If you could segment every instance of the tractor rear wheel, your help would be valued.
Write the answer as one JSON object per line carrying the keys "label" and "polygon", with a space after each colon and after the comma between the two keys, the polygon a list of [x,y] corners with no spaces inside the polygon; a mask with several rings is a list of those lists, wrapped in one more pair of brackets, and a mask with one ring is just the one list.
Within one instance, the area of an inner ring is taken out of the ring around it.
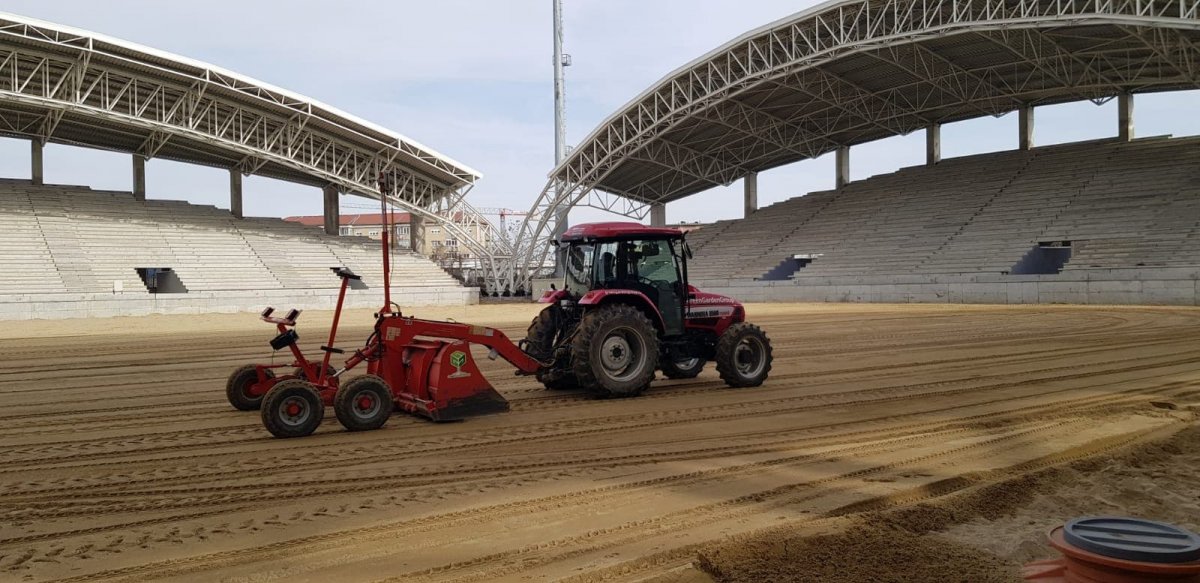
{"label": "tractor rear wheel", "polygon": [[[254,396],[249,391],[258,382],[257,365],[249,364],[237,369],[228,377],[226,391],[228,402],[237,409],[243,411],[259,410],[265,394]],[[268,369],[264,371],[267,378],[274,378],[274,373]]]}
{"label": "tractor rear wheel", "polygon": [[673,379],[691,379],[697,377],[702,371],[706,363],[704,359],[697,357],[674,360],[664,360],[661,364],[661,369],[666,377]]}
{"label": "tractor rear wheel", "polygon": [[361,431],[378,429],[386,423],[393,410],[393,398],[387,383],[380,377],[373,375],[364,375],[350,380],[337,391],[334,401],[334,411],[339,422],[349,431]]}
{"label": "tractor rear wheel", "polygon": [[[555,357],[555,347],[570,331],[561,329],[563,319],[562,308],[552,303],[535,316],[527,330],[525,345],[529,354],[540,361],[546,361]],[[569,362],[560,362],[568,358],[560,358],[554,362],[552,368],[538,371],[535,377],[549,390],[567,390],[580,388],[578,380],[570,369]]]}
{"label": "tractor rear wheel", "polygon": [[639,310],[629,305],[615,304],[601,307],[585,315],[573,343],[571,354],[572,368],[581,387],[604,397],[629,397],[638,395],[648,387],[658,367],[658,341],[656,329],[647,317]]}
{"label": "tractor rear wheel", "polygon": [[310,383],[299,379],[287,379],[276,384],[264,397],[261,411],[262,421],[267,430],[275,436],[282,438],[301,437],[309,435],[315,431],[322,421],[324,413],[324,404],[319,393]]}
{"label": "tractor rear wheel", "polygon": [[758,386],[763,383],[772,367],[772,348],[768,337],[758,326],[744,322],[731,325],[720,338],[717,344],[715,361],[718,373],[728,386],[736,388]]}

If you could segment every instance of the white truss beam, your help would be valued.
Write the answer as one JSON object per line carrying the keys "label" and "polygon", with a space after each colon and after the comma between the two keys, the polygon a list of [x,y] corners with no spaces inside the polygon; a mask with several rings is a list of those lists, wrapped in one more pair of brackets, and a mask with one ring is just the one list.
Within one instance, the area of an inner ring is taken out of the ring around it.
{"label": "white truss beam", "polygon": [[[603,122],[559,165],[517,232],[514,263],[496,285],[522,286],[544,263],[555,219],[565,205],[587,204],[641,217],[647,204],[668,201],[782,162],[815,157],[842,147],[926,128],[933,124],[1011,111],[1025,104],[1108,98],[1126,91],[1199,88],[1200,0],[1106,0],[1098,2],[1046,2],[1042,0],[847,0],[817,7],[737,38],[669,75]],[[929,48],[957,42],[980,45],[958,52]],[[876,76],[858,73],[867,59],[880,71]],[[620,206],[613,199],[630,199],[635,204]],[[725,129],[725,135],[713,137],[712,128]],[[1096,36],[1072,38],[1080,30]]]}

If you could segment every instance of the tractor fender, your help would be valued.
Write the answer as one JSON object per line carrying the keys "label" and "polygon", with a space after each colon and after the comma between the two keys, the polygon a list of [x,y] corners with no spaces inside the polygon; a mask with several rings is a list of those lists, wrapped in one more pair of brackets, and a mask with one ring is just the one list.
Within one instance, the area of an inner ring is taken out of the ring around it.
{"label": "tractor fender", "polygon": [[564,289],[562,290],[547,290],[536,302],[545,304],[550,303],[556,303],[567,296],[568,291]]}
{"label": "tractor fender", "polygon": [[586,306],[598,306],[610,303],[624,303],[636,306],[645,313],[660,332],[666,328],[661,313],[644,293],[634,290],[610,290],[602,289],[590,291],[580,298],[577,305]]}

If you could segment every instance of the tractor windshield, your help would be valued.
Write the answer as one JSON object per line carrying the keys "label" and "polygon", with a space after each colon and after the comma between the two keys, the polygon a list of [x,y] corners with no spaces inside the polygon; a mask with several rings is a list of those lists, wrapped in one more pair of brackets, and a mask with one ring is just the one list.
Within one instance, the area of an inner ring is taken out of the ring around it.
{"label": "tractor windshield", "polygon": [[594,244],[574,244],[569,247],[566,255],[565,282],[565,289],[574,296],[581,296],[589,291],[592,286]]}

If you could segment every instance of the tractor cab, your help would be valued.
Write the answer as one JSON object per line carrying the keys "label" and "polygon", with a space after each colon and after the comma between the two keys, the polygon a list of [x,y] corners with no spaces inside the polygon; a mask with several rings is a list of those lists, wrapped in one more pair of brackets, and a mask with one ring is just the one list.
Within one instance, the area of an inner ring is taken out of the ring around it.
{"label": "tractor cab", "polygon": [[[567,229],[557,242],[563,253],[563,287],[546,292],[538,302],[549,304],[532,323],[523,347],[531,356],[554,364],[537,374],[548,389],[583,387],[605,396],[632,396],[646,389],[657,368],[670,378],[691,378],[697,376],[709,360],[717,360],[723,378],[733,386],[755,386],[763,381],[770,368],[770,343],[757,327],[746,323],[744,308],[733,298],[704,293],[688,284],[687,264],[691,254],[681,230],[624,222],[581,224]],[[741,360],[740,369],[732,360]]]}
{"label": "tractor cab", "polygon": [[650,228],[634,223],[606,223],[576,227],[565,233],[560,244],[565,247],[564,290],[567,296],[581,300],[586,297],[585,305],[614,295],[640,294],[648,306],[653,306],[658,313],[664,336],[675,336],[683,333],[687,300],[686,261],[689,254],[682,232],[674,229]]}

